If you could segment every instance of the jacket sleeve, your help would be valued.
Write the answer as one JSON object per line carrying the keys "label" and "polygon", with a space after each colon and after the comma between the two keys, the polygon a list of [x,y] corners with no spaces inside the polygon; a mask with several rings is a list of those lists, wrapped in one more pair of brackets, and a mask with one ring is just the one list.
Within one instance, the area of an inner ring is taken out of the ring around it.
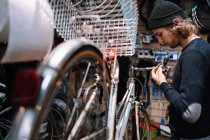
{"label": "jacket sleeve", "polygon": [[202,103],[204,99],[205,86],[207,82],[208,68],[207,62],[204,57],[201,53],[194,51],[193,51],[183,54],[179,61],[180,67],[181,77],[181,81],[180,86],[178,91],[174,88],[169,86],[167,83],[162,83],[160,86],[162,90],[163,90],[166,97],[169,101],[170,103],[182,117],[186,122],[190,123],[194,123],[199,119],[201,112],[202,107]]}

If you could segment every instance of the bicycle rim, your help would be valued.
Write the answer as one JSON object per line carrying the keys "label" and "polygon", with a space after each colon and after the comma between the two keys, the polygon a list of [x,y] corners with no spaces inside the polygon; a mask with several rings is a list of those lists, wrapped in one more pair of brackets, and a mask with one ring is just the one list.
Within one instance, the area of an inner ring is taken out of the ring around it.
{"label": "bicycle rim", "polygon": [[124,140],[150,140],[150,123],[149,116],[144,108],[140,106],[137,106],[137,116],[135,113],[135,108],[136,107],[132,108],[130,115],[129,113],[129,120],[128,120],[126,133],[124,137]]}
{"label": "bicycle rim", "polygon": [[145,106],[138,106],[138,112],[137,110],[138,114],[137,113],[138,117],[138,120],[136,117],[135,119],[139,121],[139,123],[135,125],[135,126],[139,128],[139,131],[135,133],[139,133],[140,140],[150,140],[151,138],[150,123],[150,119],[148,114],[145,108],[143,107]]}
{"label": "bicycle rim", "polygon": [[110,77],[104,63],[102,56],[97,52],[87,46],[86,48],[81,49],[75,53],[63,67],[62,70],[57,79],[53,84],[53,98],[51,101],[49,110],[46,110],[47,116],[45,120],[40,127],[40,139],[51,139],[56,140],[67,139],[76,139],[74,140],[89,138],[93,137],[97,139],[105,139],[107,122],[108,106],[108,101],[109,97],[108,86],[110,81]]}

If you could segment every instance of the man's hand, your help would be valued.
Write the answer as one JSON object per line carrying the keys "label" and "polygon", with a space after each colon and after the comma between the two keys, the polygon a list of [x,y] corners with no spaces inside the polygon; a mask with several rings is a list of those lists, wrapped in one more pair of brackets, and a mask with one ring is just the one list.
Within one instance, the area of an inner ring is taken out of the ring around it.
{"label": "man's hand", "polygon": [[158,65],[160,66],[155,66],[157,67],[153,68],[151,72],[152,78],[155,82],[157,82],[158,85],[161,85],[162,82],[167,82],[166,78],[162,71],[163,71],[162,66],[163,65]]}

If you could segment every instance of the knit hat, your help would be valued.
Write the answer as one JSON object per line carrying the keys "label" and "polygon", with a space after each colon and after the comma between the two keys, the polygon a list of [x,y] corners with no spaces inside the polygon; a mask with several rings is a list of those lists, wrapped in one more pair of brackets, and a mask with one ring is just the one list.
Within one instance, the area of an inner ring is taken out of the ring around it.
{"label": "knit hat", "polygon": [[182,8],[181,8],[177,5],[174,3],[168,1],[160,0],[154,7],[152,10],[150,15],[148,19],[148,27],[149,29],[153,29],[161,27],[172,24],[173,23],[173,19],[177,16],[184,17],[184,13]]}

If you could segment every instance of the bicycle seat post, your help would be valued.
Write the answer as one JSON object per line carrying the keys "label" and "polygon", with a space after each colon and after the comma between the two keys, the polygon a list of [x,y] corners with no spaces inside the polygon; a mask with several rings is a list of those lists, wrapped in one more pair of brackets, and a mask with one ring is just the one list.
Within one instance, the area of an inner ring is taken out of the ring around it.
{"label": "bicycle seat post", "polygon": [[129,82],[133,82],[134,80],[134,67],[132,65],[131,68],[129,70],[129,78],[131,81]]}

